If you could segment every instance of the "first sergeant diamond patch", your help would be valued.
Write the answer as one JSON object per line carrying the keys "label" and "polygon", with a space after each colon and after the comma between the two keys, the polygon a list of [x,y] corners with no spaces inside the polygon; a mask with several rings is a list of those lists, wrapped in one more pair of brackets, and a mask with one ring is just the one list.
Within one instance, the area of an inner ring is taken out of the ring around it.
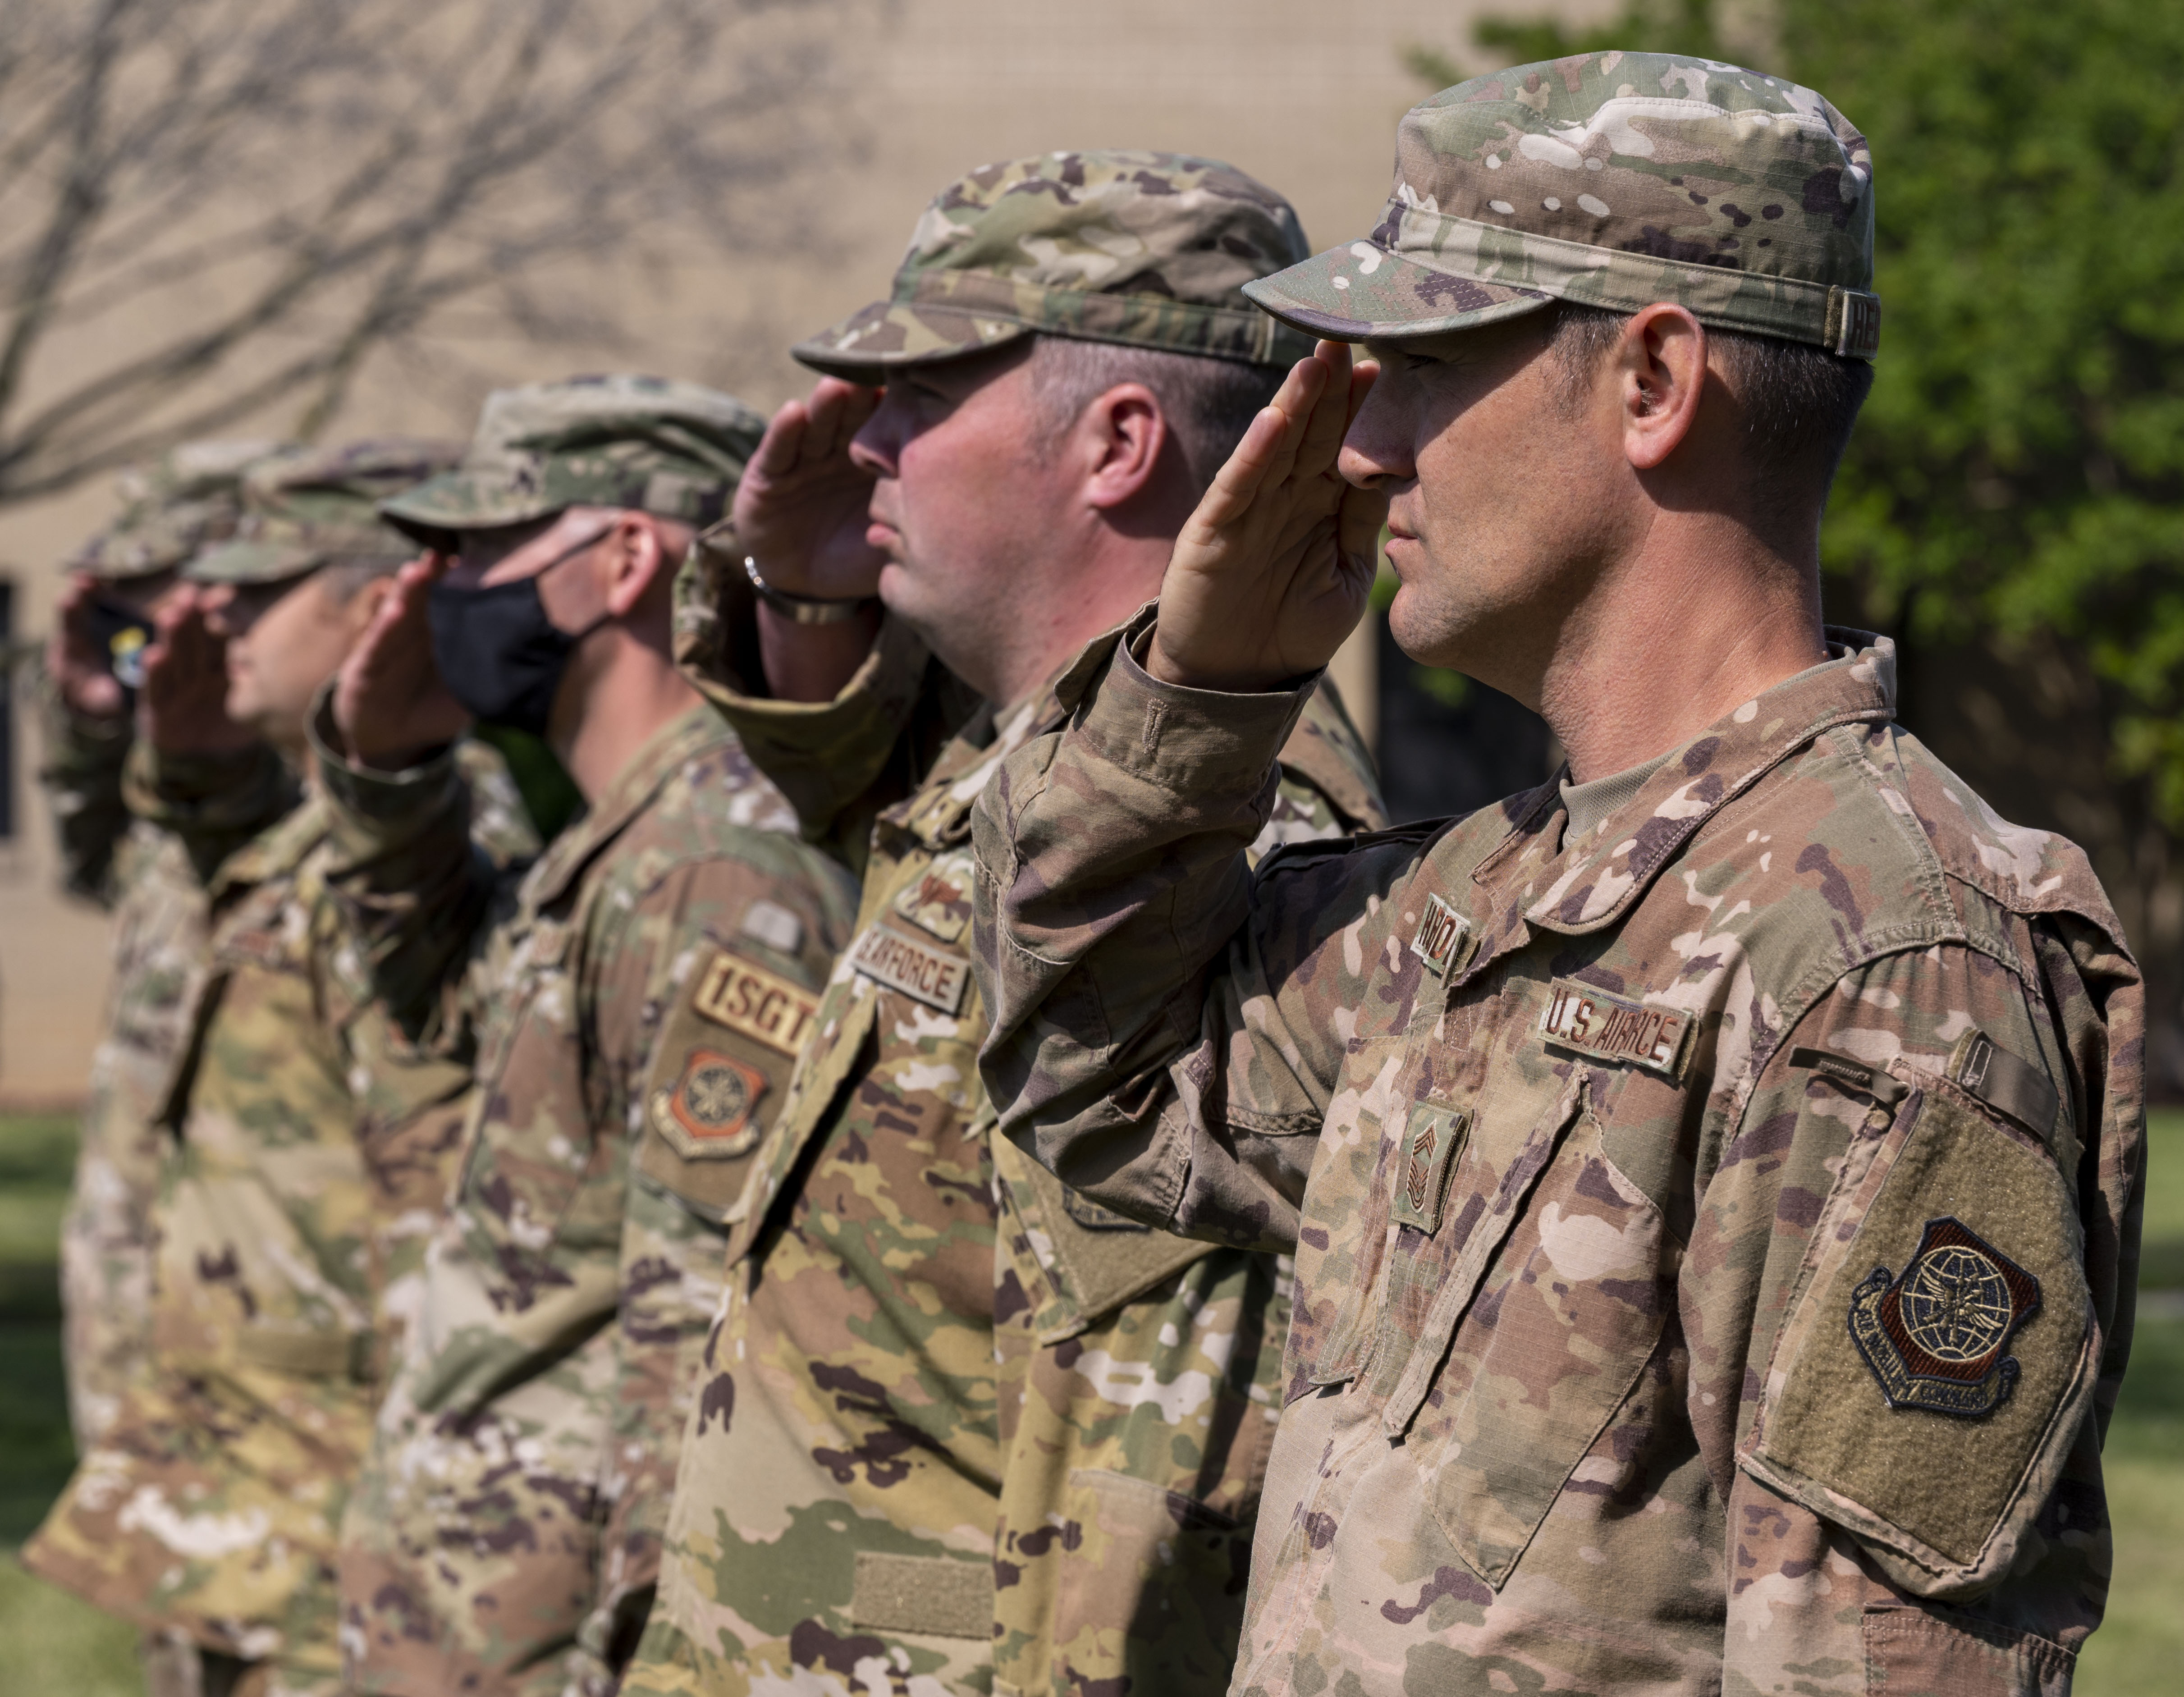
{"label": "first sergeant diamond patch", "polygon": [[1898,1278],[1880,1266],[1853,1290],[1848,1318],[1849,1333],[1892,1409],[1914,1408],[1972,1420],[1991,1415],[2008,1399],[2020,1374],[2020,1362],[2004,1352],[2014,1332],[2037,1312],[2042,1300],[2038,1280],[1952,1216],[1927,1221],[1919,1246]]}

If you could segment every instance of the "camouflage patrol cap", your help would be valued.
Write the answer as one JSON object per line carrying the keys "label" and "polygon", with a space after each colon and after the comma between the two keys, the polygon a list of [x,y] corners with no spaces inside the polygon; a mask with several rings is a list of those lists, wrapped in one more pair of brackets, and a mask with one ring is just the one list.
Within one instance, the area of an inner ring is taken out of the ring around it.
{"label": "camouflage patrol cap", "polygon": [[448,547],[455,533],[530,523],[578,505],[634,509],[703,527],[720,518],[765,428],[765,419],[738,399],[699,385],[637,376],[583,376],[499,391],[488,397],[475,436],[458,467],[381,504],[386,520],[430,546]]}
{"label": "camouflage patrol cap", "polygon": [[335,448],[298,448],[268,459],[254,466],[242,480],[242,513],[232,538],[198,556],[185,568],[184,576],[198,583],[264,583],[294,577],[332,563],[372,560],[398,563],[416,553],[415,542],[378,517],[378,503],[456,464],[461,453],[459,444],[398,437],[362,441]]}
{"label": "camouflage patrol cap", "polygon": [[1604,52],[1518,67],[1456,85],[1411,110],[1399,125],[1395,186],[1380,225],[1368,236],[1245,288],[1255,302],[1299,327],[1337,341],[1419,337],[1464,329],[1534,311],[1559,299],[1628,313],[1659,301],[1681,303],[1708,325],[1808,343],[1869,360],[1878,349],[1879,300],[1870,292],[1874,240],[1871,154],[1864,136],[1817,92],[1736,66],[1664,54]]}
{"label": "camouflage patrol cap", "polygon": [[202,548],[231,535],[241,513],[240,481],[248,467],[278,450],[275,443],[256,441],[205,441],[181,444],[150,465],[125,470],[116,481],[124,510],[114,524],[62,563],[64,570],[82,571],[105,581],[120,581],[148,576],[181,566]]}
{"label": "camouflage patrol cap", "polygon": [[1061,152],[980,168],[941,191],[919,220],[890,295],[793,348],[795,359],[824,373],[872,384],[896,367],[958,358],[1036,333],[1262,364],[1288,364],[1309,351],[1308,343],[1255,311],[1242,286],[1305,259],[1310,251],[1290,203],[1266,186],[1222,161],[1173,153],[1098,150]]}

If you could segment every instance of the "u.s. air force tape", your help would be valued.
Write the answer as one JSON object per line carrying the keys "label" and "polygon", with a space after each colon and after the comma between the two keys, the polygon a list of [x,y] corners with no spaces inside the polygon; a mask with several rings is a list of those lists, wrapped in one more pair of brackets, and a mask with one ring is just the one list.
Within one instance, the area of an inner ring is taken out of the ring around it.
{"label": "u.s. air force tape", "polygon": [[950,1015],[960,1012],[970,978],[968,957],[923,943],[882,921],[870,925],[851,946],[849,965],[858,973]]}
{"label": "u.s. air force tape", "polygon": [[1552,982],[1540,1028],[1545,1041],[1604,1060],[1630,1064],[1674,1078],[1680,1077],[1685,1064],[1691,1018],[1683,1011],[1627,999],[1574,980],[1558,978]]}

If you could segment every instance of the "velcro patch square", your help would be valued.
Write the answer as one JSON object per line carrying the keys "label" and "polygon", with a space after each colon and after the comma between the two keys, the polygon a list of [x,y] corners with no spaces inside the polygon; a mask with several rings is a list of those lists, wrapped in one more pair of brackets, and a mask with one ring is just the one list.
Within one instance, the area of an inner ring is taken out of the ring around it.
{"label": "velcro patch square", "polygon": [[797,1055],[819,1009],[817,995],[723,949],[716,952],[698,982],[692,1005],[703,1016],[790,1057]]}
{"label": "velcro patch square", "polygon": [[1396,1195],[1391,1216],[1396,1224],[1411,1226],[1429,1236],[1438,1230],[1449,1176],[1465,1138],[1468,1116],[1457,1110],[1422,1103],[1412,1105],[1396,1162]]}
{"label": "velcro patch square", "polygon": [[1619,997],[1574,980],[1558,978],[1552,982],[1540,1029],[1547,1042],[1613,1062],[1630,1063],[1675,1079],[1683,1070],[1690,1021],[1688,1014]]}
{"label": "velcro patch square", "polygon": [[915,884],[906,887],[893,902],[894,913],[946,943],[959,943],[972,923],[972,872],[967,855],[941,859],[928,869]]}
{"label": "velcro patch square", "polygon": [[754,1110],[766,1088],[766,1079],[756,1068],[730,1054],[700,1048],[690,1054],[673,1089],[656,1091],[650,1104],[655,1126],[677,1152],[686,1159],[723,1158],[747,1153],[760,1132]]}

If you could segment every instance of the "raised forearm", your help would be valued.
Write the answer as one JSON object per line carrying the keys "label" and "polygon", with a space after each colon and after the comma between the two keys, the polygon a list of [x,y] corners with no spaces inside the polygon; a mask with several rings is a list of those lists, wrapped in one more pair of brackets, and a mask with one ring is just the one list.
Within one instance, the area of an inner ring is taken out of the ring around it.
{"label": "raised forearm", "polygon": [[1261,921],[1245,854],[1275,802],[1275,759],[1308,692],[1226,698],[1158,685],[1123,652],[1070,727],[1028,745],[1008,762],[980,802],[973,827],[978,862],[977,967],[993,1023],[981,1065],[1006,1135],[1073,1187],[1137,1217],[1192,1236],[1275,1248],[1292,1239],[1311,1131],[1317,1128],[1324,1094],[1284,1053],[1279,983],[1253,932]]}

